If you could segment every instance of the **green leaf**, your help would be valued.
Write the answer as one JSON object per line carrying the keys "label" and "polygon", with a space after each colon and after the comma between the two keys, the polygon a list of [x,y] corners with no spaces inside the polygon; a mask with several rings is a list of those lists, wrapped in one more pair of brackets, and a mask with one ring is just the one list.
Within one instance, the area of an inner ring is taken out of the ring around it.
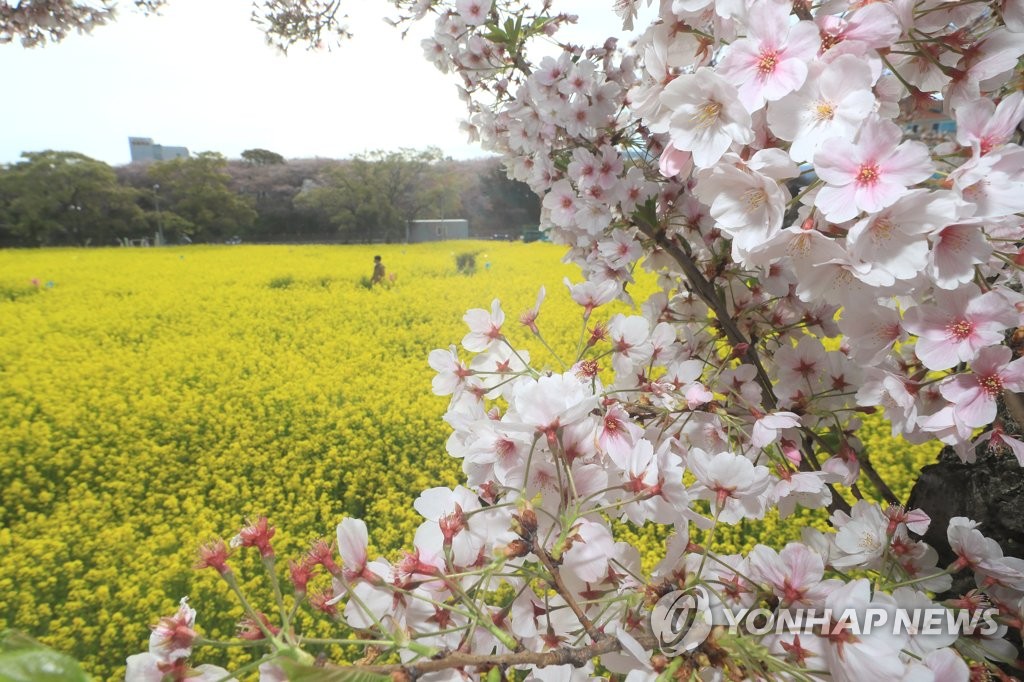
{"label": "green leaf", "polygon": [[0,682],[88,682],[88,678],[74,659],[44,646],[23,634],[10,631],[0,632]]}
{"label": "green leaf", "polygon": [[363,671],[354,668],[340,667],[322,668],[305,665],[284,659],[275,662],[285,671],[290,682],[390,682],[391,677]]}

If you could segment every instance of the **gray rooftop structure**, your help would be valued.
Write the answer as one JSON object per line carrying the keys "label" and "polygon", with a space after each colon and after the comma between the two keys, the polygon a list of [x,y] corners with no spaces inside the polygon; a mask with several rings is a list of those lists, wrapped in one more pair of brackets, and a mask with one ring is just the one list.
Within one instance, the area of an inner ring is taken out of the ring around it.
{"label": "gray rooftop structure", "polygon": [[129,141],[132,163],[139,162],[145,163],[168,160],[179,158],[186,158],[190,155],[187,147],[173,146],[166,146],[155,144],[152,138],[136,137],[128,137]]}

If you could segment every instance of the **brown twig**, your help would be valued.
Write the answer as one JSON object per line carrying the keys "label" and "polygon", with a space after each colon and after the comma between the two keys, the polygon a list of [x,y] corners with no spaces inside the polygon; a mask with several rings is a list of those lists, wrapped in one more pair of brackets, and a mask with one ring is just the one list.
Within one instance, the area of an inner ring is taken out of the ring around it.
{"label": "brown twig", "polygon": [[[622,646],[616,637],[602,636],[602,640],[580,647],[563,646],[546,652],[521,652],[506,654],[482,654],[450,653],[440,657],[415,663],[372,666],[355,666],[342,668],[350,671],[383,674],[390,674],[396,672],[406,672],[413,678],[426,673],[463,667],[532,665],[539,667],[563,665],[567,664],[580,667],[600,655],[620,650]],[[646,633],[640,633],[633,635],[645,650],[655,649],[657,643],[653,635]]]}
{"label": "brown twig", "polygon": [[671,256],[681,268],[684,274],[698,296],[715,314],[716,318],[730,343],[734,346],[747,346],[743,357],[756,368],[758,382],[764,391],[765,406],[773,410],[777,405],[777,398],[774,392],[774,388],[761,362],[755,345],[751,344],[732,319],[725,304],[718,295],[712,283],[704,276],[691,256],[673,240],[669,239],[665,232],[652,225],[637,220],[637,226],[640,231],[651,239]]}
{"label": "brown twig", "polygon": [[[772,382],[761,362],[756,346],[748,340],[732,319],[725,303],[720,297],[714,286],[703,274],[689,253],[654,224],[650,224],[638,218],[635,222],[638,229],[672,257],[681,268],[683,273],[697,295],[715,314],[716,318],[732,346],[745,346],[744,359],[755,367],[758,382],[762,389],[765,407],[772,411],[779,405]],[[830,512],[840,509],[848,512],[851,506],[839,495],[832,484],[826,484],[832,495],[832,500],[828,508]],[[803,460],[806,466],[816,470],[820,469],[811,447],[804,445]]]}
{"label": "brown twig", "polygon": [[553,587],[563,598],[576,616],[586,632],[595,643],[609,637],[600,631],[585,613],[576,601],[574,597],[562,579],[559,570],[544,548],[539,538],[533,541],[533,551],[550,575]]}

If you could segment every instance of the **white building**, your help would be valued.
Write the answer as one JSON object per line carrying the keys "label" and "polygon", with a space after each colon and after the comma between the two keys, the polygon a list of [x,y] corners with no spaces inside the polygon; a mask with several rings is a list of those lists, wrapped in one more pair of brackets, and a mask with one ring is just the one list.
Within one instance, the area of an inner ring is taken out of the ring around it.
{"label": "white building", "polygon": [[437,220],[412,220],[407,222],[406,237],[406,243],[418,243],[434,241],[455,240],[469,239],[469,232],[468,219],[439,219]]}

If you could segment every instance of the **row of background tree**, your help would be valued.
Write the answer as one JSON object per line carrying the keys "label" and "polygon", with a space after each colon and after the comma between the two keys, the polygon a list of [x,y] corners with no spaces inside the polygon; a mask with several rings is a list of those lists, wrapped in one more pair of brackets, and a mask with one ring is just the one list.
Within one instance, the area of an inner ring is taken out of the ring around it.
{"label": "row of background tree", "polygon": [[246,150],[240,160],[232,160],[208,151],[188,158],[114,167],[75,152],[44,151],[24,153],[20,162],[0,167],[0,246],[115,245],[126,239],[150,239],[161,229],[168,242],[220,242],[233,237],[255,242],[398,242],[405,239],[406,221],[418,219],[467,218],[473,237],[514,237],[539,222],[540,203],[526,185],[508,179],[496,159],[457,161],[444,157],[436,147],[424,150],[376,151],[345,160],[312,159],[287,161],[277,153],[261,149]]}

